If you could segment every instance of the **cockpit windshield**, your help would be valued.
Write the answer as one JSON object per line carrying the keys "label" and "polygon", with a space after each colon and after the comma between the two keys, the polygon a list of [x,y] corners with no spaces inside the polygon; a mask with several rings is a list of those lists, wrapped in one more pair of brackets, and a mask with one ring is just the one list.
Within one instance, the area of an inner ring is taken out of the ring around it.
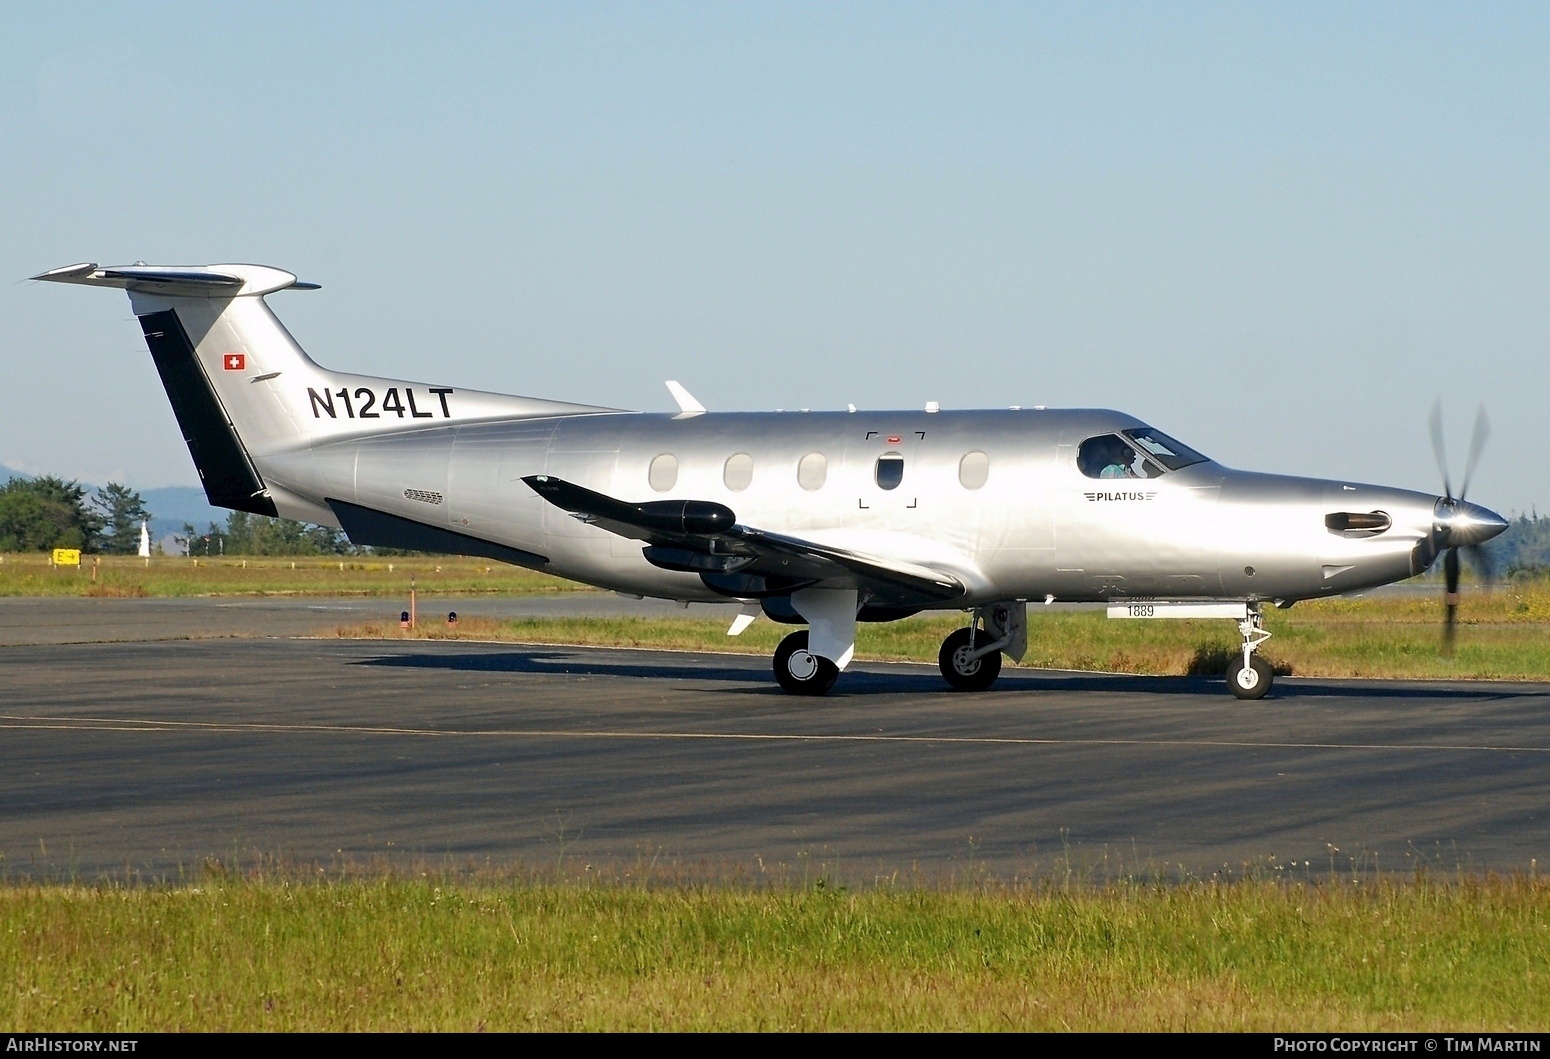
{"label": "cockpit windshield", "polygon": [[1159,477],[1166,472],[1156,463],[1141,454],[1123,438],[1116,434],[1107,434],[1086,439],[1079,448],[1077,454],[1077,466],[1086,477],[1098,479],[1127,479]]}
{"label": "cockpit windshield", "polygon": [[1208,461],[1207,457],[1178,442],[1160,431],[1149,427],[1126,430],[1122,433],[1145,452],[1170,471]]}

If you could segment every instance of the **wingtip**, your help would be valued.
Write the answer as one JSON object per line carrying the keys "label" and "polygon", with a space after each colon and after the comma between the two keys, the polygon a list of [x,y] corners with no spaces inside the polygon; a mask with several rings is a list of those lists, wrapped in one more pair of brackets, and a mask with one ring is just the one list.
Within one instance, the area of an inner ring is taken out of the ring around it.
{"label": "wingtip", "polygon": [[99,266],[93,262],[84,262],[51,269],[30,277],[31,281],[60,281],[89,274],[96,271]]}

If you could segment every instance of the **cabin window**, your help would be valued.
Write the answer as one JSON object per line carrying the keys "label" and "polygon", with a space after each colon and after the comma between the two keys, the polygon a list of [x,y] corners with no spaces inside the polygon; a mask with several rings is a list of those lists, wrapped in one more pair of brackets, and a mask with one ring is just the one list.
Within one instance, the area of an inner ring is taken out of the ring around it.
{"label": "cabin window", "polygon": [[989,459],[987,454],[982,451],[971,451],[961,458],[959,468],[959,481],[965,489],[975,490],[984,486],[988,479],[989,469]]}
{"label": "cabin window", "polygon": [[648,481],[652,489],[658,492],[665,492],[670,490],[675,486],[678,474],[678,461],[675,455],[667,453],[657,455],[650,463],[648,473]]}
{"label": "cabin window", "polygon": [[1078,449],[1077,465],[1085,476],[1096,479],[1133,479],[1157,477],[1164,473],[1161,467],[1141,455],[1119,435],[1108,434],[1086,439]]}
{"label": "cabin window", "polygon": [[727,459],[724,468],[724,484],[730,491],[744,491],[751,483],[753,468],[753,458],[747,453],[737,453]]}
{"label": "cabin window", "polygon": [[882,490],[891,490],[896,488],[901,484],[904,474],[904,460],[901,454],[893,451],[880,456],[876,462],[874,474],[876,483]]}
{"label": "cabin window", "polygon": [[823,453],[814,452],[803,456],[799,462],[797,473],[798,483],[804,490],[813,491],[820,489],[826,481],[827,467],[827,459]]}

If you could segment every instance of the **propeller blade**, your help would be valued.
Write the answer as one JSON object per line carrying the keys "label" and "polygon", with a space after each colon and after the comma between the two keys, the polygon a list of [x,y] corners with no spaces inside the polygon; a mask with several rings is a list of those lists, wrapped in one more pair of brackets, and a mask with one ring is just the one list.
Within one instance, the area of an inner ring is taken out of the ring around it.
{"label": "propeller blade", "polygon": [[1446,498],[1452,500],[1452,495],[1445,449],[1440,398],[1438,398],[1432,407],[1429,419],[1431,441],[1438,467],[1444,482]]}
{"label": "propeller blade", "polygon": [[1483,545],[1476,544],[1465,547],[1468,557],[1488,591],[1495,571],[1494,559],[1491,550]]}
{"label": "propeller blade", "polygon": [[1461,501],[1466,495],[1474,472],[1478,464],[1483,448],[1489,437],[1490,431],[1489,420],[1483,404],[1478,410],[1473,430],[1465,472],[1459,495]]}
{"label": "propeller blade", "polygon": [[1458,591],[1460,567],[1457,547],[1451,547],[1446,550],[1444,557],[1444,569],[1446,586],[1445,603],[1445,618],[1443,648],[1444,654],[1451,655],[1454,642],[1457,606],[1459,601]]}

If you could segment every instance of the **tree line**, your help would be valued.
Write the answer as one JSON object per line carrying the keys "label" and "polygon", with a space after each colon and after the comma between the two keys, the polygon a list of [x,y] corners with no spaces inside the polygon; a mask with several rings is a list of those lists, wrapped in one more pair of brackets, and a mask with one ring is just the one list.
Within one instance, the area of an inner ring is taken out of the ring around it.
{"label": "tree line", "polygon": [[[140,493],[118,483],[110,483],[94,491],[78,483],[49,475],[31,478],[16,477],[0,485],[0,552],[45,552],[57,548],[74,548],[90,553],[134,554],[138,551],[142,522],[154,517]],[[224,524],[211,523],[203,533],[185,522],[182,533],[173,535],[194,555],[345,555],[358,553],[340,530],[289,520],[232,511]]]}
{"label": "tree line", "polygon": [[1550,569],[1550,515],[1540,517],[1536,511],[1529,515],[1519,515],[1510,520],[1508,529],[1484,547],[1492,568],[1489,572],[1497,576],[1532,575]]}
{"label": "tree line", "polygon": [[292,520],[234,511],[229,514],[224,526],[212,522],[202,534],[191,524],[185,523],[179,539],[185,542],[190,555],[201,556],[230,555],[275,556],[354,555],[360,552],[340,530]]}
{"label": "tree line", "polygon": [[131,554],[138,550],[142,521],[151,517],[140,494],[113,482],[92,493],[77,482],[49,476],[33,478],[18,477],[0,485],[0,551],[19,552],[71,548],[92,552]]}

